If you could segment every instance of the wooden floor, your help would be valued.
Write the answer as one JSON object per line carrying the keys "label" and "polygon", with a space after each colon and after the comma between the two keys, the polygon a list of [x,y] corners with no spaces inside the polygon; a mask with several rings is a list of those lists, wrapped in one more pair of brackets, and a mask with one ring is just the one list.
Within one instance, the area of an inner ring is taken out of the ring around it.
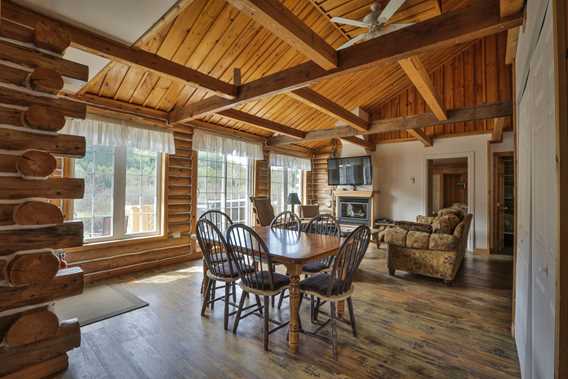
{"label": "wooden floor", "polygon": [[[515,346],[510,333],[512,266],[511,258],[468,257],[455,286],[447,287],[439,281],[403,273],[394,278],[386,274],[384,253],[372,247],[367,254],[356,280],[354,303],[360,336],[356,340],[345,326],[340,328],[339,335],[339,357],[337,362],[333,361],[330,347],[322,341],[301,335],[301,353],[295,355],[288,353],[285,330],[281,330],[271,336],[271,353],[264,353],[262,343],[262,321],[254,316],[242,321],[237,336],[223,330],[223,306],[218,303],[212,316],[200,318],[200,287],[202,275],[200,265],[196,263],[113,281],[150,303],[148,307],[84,327],[81,348],[70,352],[70,369],[61,377],[68,378],[354,378],[507,378],[520,376]],[[310,326],[307,317],[308,306],[303,306],[304,327]],[[287,319],[287,305],[280,316]]]}

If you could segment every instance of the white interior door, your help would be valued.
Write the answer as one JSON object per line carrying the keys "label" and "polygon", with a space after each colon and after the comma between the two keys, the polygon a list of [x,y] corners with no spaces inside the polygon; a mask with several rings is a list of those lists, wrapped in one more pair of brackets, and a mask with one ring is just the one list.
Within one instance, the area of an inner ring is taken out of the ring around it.
{"label": "white interior door", "polygon": [[533,347],[532,378],[554,378],[555,324],[555,255],[557,243],[558,204],[557,187],[556,144],[555,84],[553,26],[551,9],[550,6],[532,59],[529,76],[533,100],[530,104],[533,108],[531,125],[532,137],[532,229],[532,265],[532,341]]}
{"label": "white interior door", "polygon": [[518,130],[518,167],[523,169],[518,174],[517,203],[517,235],[516,272],[515,327],[515,336],[521,370],[525,377],[530,377],[532,358],[531,330],[532,326],[531,317],[532,312],[531,297],[532,286],[531,282],[532,278],[531,237],[531,187],[532,183],[531,176],[531,141],[532,135],[530,127],[530,91],[526,91],[524,96],[519,105]]}

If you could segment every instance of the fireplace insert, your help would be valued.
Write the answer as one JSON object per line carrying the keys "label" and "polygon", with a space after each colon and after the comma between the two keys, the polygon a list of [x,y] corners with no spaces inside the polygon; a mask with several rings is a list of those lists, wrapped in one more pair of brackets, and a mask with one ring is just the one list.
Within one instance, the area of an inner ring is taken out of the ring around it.
{"label": "fireplace insert", "polygon": [[342,197],[338,199],[338,203],[339,223],[352,224],[363,224],[368,225],[370,220],[370,199],[362,198],[356,198]]}

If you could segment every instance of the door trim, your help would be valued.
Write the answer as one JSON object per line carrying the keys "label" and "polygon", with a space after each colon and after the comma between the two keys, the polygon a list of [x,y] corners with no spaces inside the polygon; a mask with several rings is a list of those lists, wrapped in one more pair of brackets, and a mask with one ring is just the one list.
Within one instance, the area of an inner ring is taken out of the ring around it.
{"label": "door trim", "polygon": [[[497,248],[496,244],[498,240],[498,237],[496,233],[497,217],[497,211],[496,207],[497,201],[496,197],[497,195],[497,183],[496,179],[497,175],[497,169],[498,159],[502,157],[512,157],[514,160],[514,151],[508,151],[504,152],[493,152],[490,156],[490,166],[488,182],[489,192],[488,202],[489,208],[488,216],[489,216],[488,228],[489,242],[489,249],[491,254],[497,254]],[[516,206],[516,200],[517,174],[516,165],[514,168],[514,200]],[[513,241],[513,256],[516,256],[516,223],[515,221],[513,233],[515,237]]]}

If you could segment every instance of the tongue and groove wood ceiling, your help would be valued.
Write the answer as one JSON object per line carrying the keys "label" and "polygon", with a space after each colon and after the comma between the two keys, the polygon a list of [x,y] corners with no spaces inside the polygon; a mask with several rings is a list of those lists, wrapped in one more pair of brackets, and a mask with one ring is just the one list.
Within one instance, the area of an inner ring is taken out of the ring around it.
{"label": "tongue and groove wood ceiling", "polygon": [[[194,0],[173,20],[154,29],[136,46],[224,81],[233,83],[233,70],[237,68],[241,70],[242,83],[246,83],[305,62],[306,57],[290,47],[284,42],[224,0]],[[214,94],[205,90],[184,85],[143,69],[116,62],[112,62],[83,88],[82,92],[169,112],[175,108],[202,100]],[[377,64],[369,69],[345,75],[313,85],[312,89],[349,110],[359,106],[372,114],[381,113],[381,105],[412,84],[397,63]],[[330,21],[330,17],[337,16],[360,19],[369,11],[370,0],[284,0],[283,4],[335,49],[363,30],[347,26],[337,26]],[[286,95],[279,95],[244,104],[237,109],[304,131],[335,127],[335,119]],[[470,0],[408,0],[391,20],[395,22],[419,22],[438,16],[442,12],[452,11],[469,5]],[[433,70],[459,54],[469,46],[457,45],[421,56],[426,69]],[[203,117],[208,122],[268,137],[272,133],[216,115]],[[316,147],[327,142],[318,143],[310,142],[309,147]]]}

